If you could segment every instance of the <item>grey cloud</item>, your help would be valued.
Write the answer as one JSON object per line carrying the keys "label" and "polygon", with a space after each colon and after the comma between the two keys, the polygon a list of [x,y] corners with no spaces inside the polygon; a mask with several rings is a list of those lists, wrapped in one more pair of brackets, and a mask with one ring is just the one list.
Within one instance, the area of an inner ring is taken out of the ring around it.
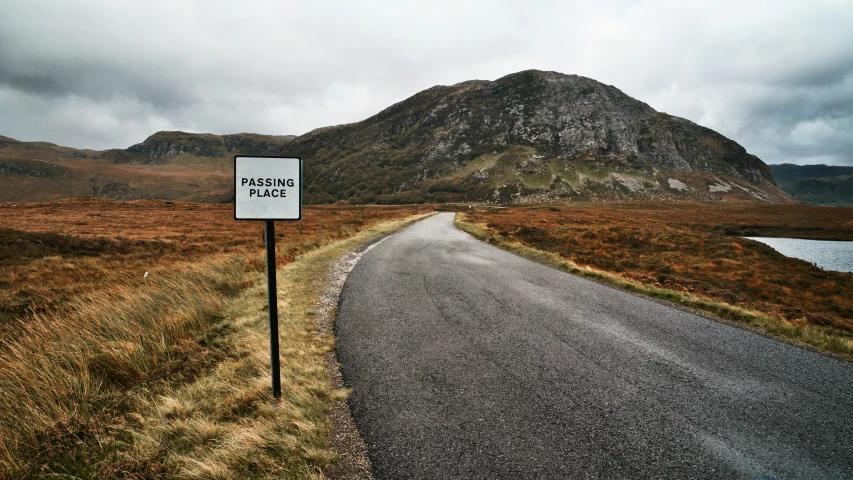
{"label": "grey cloud", "polygon": [[151,0],[144,2],[79,2],[7,0],[0,22],[0,128],[0,135],[93,148],[123,147],[140,141],[159,128],[222,133],[246,132],[300,134],[317,127],[361,120],[423,89],[473,79],[493,79],[522,69],[535,68],[585,75],[617,87],[657,109],[685,117],[723,133],[770,163],[823,160],[853,165],[853,144],[849,135],[853,112],[853,4],[842,2],[747,2],[727,0],[712,4],[677,1],[530,2],[437,0],[433,2],[204,2],[189,0]]}
{"label": "grey cloud", "polygon": [[192,91],[182,87],[180,82],[154,78],[132,69],[123,69],[97,61],[85,60],[73,64],[66,61],[32,60],[25,62],[18,59],[12,59],[0,52],[0,84],[27,94],[54,98],[75,95],[106,102],[118,96],[131,97],[159,108],[169,109],[189,105],[196,100]]}
{"label": "grey cloud", "polygon": [[853,73],[841,81],[818,86],[793,88],[773,87],[742,101],[740,105],[743,110],[743,127],[738,130],[737,134],[744,145],[752,146],[756,153],[769,163],[793,162],[799,163],[813,159],[836,164],[853,164]]}
{"label": "grey cloud", "polygon": [[788,76],[778,80],[781,85],[792,87],[825,87],[843,83],[853,72],[853,54],[849,58],[842,62],[835,63],[835,62],[816,68],[803,68],[798,71],[792,73]]}

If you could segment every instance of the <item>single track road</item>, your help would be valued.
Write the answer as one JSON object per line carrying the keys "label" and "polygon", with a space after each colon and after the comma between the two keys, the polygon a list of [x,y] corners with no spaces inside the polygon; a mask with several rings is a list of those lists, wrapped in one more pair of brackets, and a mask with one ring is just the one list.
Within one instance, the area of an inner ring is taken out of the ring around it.
{"label": "single track road", "polygon": [[485,478],[853,478],[853,364],[830,358],[537,264],[481,242],[455,229],[452,213],[435,215],[381,242],[365,254],[344,285],[337,317],[338,355],[346,385],[354,389],[350,404],[357,424],[367,444],[376,478],[470,479]]}

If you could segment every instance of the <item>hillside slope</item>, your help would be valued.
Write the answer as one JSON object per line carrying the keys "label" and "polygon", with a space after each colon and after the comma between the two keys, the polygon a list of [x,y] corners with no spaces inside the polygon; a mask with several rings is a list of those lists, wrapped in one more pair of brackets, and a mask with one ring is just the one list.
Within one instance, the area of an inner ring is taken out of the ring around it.
{"label": "hillside slope", "polygon": [[224,135],[158,132],[141,143],[122,150],[93,151],[68,148],[42,142],[20,142],[0,136],[0,185],[0,201],[41,201],[80,196],[100,196],[121,199],[157,198],[190,201],[219,202],[233,200],[233,155],[299,155],[305,160],[305,203],[410,203],[459,201],[505,203],[617,200],[707,200],[789,202],[793,199],[776,186],[768,166],[732,140],[690,121],[662,113],[612,87],[585,77],[530,70],[513,74],[494,81],[472,81],[427,89],[360,122],[318,129],[298,137],[269,136],[250,134]]}
{"label": "hillside slope", "polygon": [[409,203],[455,201],[522,202],[580,200],[669,199],[790,201],[789,197],[775,186],[768,166],[732,140],[689,121],[660,112],[612,87],[587,78],[550,72],[524,71],[493,81],[470,81],[451,86],[438,86],[425,90],[361,122],[314,130],[287,143],[281,153],[306,157],[306,197],[309,202],[348,200],[358,203]]}
{"label": "hillside slope", "polygon": [[0,136],[0,201],[45,201],[88,196],[105,197],[123,200],[144,199],[162,199],[207,202],[225,202],[233,200],[233,179],[232,158],[234,153],[254,155],[275,155],[293,136],[269,136],[245,133],[231,135],[193,134],[182,132],[158,132],[141,143],[124,150],[116,149],[103,151],[83,150],[59,146],[45,142],[23,142]]}
{"label": "hillside slope", "polygon": [[769,166],[780,188],[803,202],[816,205],[848,206],[853,205],[853,167],[845,166],[807,165],[780,164]]}

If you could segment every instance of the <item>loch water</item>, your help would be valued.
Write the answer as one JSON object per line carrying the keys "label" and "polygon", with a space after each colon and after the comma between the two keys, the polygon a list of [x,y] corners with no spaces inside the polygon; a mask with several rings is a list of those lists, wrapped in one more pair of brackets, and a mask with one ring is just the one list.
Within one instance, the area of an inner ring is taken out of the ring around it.
{"label": "loch water", "polygon": [[804,260],[814,264],[824,269],[845,272],[853,272],[853,241],[831,241],[765,237],[744,237],[768,245],[783,255]]}

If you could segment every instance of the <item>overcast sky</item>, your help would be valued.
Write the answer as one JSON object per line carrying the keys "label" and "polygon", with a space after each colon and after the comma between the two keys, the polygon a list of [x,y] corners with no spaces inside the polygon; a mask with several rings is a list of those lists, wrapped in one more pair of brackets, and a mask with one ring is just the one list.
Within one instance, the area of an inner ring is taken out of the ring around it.
{"label": "overcast sky", "polygon": [[160,130],[227,133],[301,134],[318,127],[361,120],[424,89],[474,79],[493,80],[507,74],[531,68],[577,74],[611,84],[660,111],[684,117],[728,136],[768,163],[817,163],[853,165],[853,0],[764,1],[500,1],[437,0],[413,2],[234,1],[2,0],[0,19],[0,134],[26,141],[42,140],[79,148],[125,148]]}

